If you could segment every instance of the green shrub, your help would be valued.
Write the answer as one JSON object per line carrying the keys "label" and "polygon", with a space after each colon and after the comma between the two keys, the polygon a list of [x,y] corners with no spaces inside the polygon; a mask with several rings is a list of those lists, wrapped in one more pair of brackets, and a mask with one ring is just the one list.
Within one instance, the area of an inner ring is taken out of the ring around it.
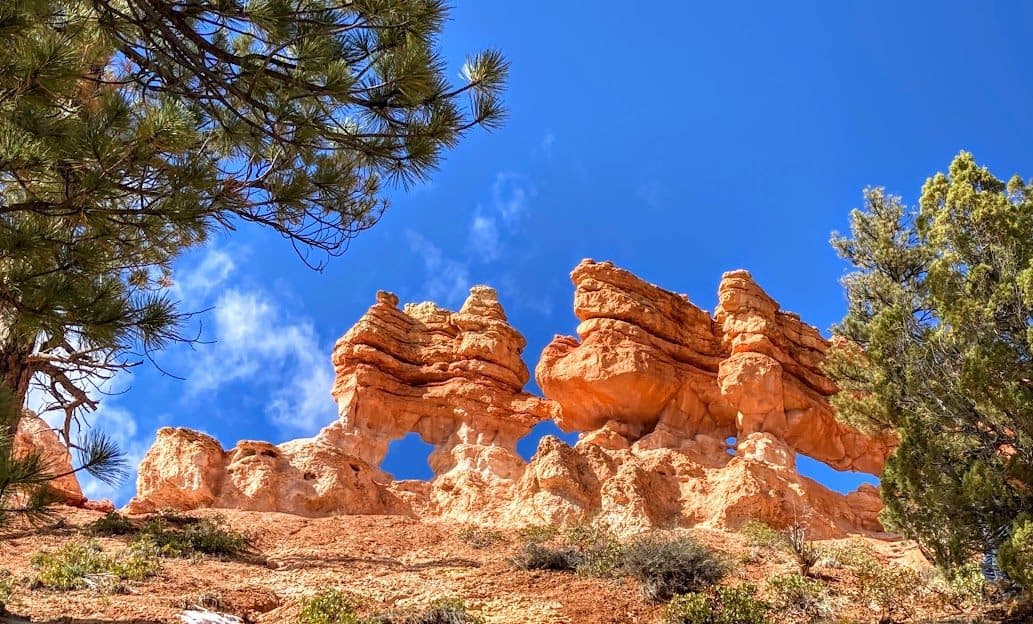
{"label": "green shrub", "polygon": [[219,516],[200,518],[194,518],[169,514],[162,514],[147,520],[140,529],[134,543],[153,545],[161,556],[166,557],[182,558],[204,555],[232,557],[248,554],[252,551],[251,539],[247,536],[226,527],[224,519]]}
{"label": "green shrub", "polygon": [[835,545],[824,547],[819,550],[819,556],[815,566],[836,569],[853,567],[863,561],[872,557],[872,552],[869,546],[860,539],[852,539],[844,545]]}
{"label": "green shrub", "polygon": [[525,542],[513,561],[518,568],[529,570],[534,569],[560,571],[575,571],[586,576],[610,577],[620,573],[622,549],[618,540],[609,528],[602,525],[583,524],[572,527],[565,534],[562,543],[558,545],[548,543],[541,534]]}
{"label": "green shrub", "polygon": [[709,593],[696,592],[675,596],[663,611],[663,624],[768,624],[768,605],[756,598],[756,587],[747,584],[735,587],[720,587]]}
{"label": "green shrub", "polygon": [[0,568],[0,616],[6,614],[6,604],[13,594],[15,586],[15,580],[12,574],[6,570]]}
{"label": "green shrub", "polygon": [[1012,525],[1010,536],[999,548],[999,560],[1001,568],[1010,579],[1029,593],[1033,594],[1033,515],[1026,513],[1019,516]]}
{"label": "green shrub", "polygon": [[[468,613],[465,603],[460,598],[441,598],[434,601],[425,608],[409,614],[399,621],[384,622],[383,624],[481,624],[482,620]],[[369,624],[374,624],[375,620]]]}
{"label": "green shrub", "polygon": [[827,589],[820,581],[797,574],[784,574],[774,576],[768,579],[766,585],[767,593],[771,601],[771,606],[783,612],[811,617],[825,617],[831,615],[830,595]]}
{"label": "green shrub", "polygon": [[666,606],[661,619],[664,624],[713,624],[716,620],[716,614],[711,597],[703,593],[694,592],[675,596]]}
{"label": "green shrub", "polygon": [[548,541],[559,535],[559,529],[553,525],[530,525],[520,529],[519,533],[522,540],[526,542],[539,543]]}
{"label": "green shrub", "polygon": [[652,536],[638,539],[628,544],[623,550],[623,568],[626,573],[640,581],[643,594],[650,601],[665,601],[677,594],[696,592],[720,581],[726,573],[726,566],[713,551],[688,538],[666,539]]}
{"label": "green shrub", "polygon": [[782,533],[761,520],[751,519],[741,526],[739,530],[740,534],[747,538],[749,545],[754,548],[772,550],[780,549],[783,545],[784,541],[784,537]]}
{"label": "green shrub", "polygon": [[160,566],[153,551],[138,545],[125,549],[113,556],[106,555],[96,542],[91,540],[80,542],[70,542],[53,551],[42,551],[33,556],[31,563],[37,571],[35,584],[52,589],[63,590],[81,589],[86,587],[109,588],[112,581],[124,580],[139,581],[155,574]]}
{"label": "green shrub", "polygon": [[892,564],[884,564],[870,557],[855,563],[848,568],[857,580],[859,596],[861,601],[878,613],[880,622],[893,622],[911,615],[925,588],[920,575],[910,568]]}
{"label": "green shrub", "polygon": [[123,515],[113,511],[100,518],[91,524],[86,528],[86,532],[92,535],[99,536],[118,536],[134,534],[138,531],[136,525]]}
{"label": "green shrub", "polygon": [[580,559],[578,554],[574,549],[548,546],[537,542],[529,542],[524,544],[512,561],[517,568],[525,570],[573,571],[577,569]]}
{"label": "green shrub", "polygon": [[952,570],[949,574],[938,572],[931,583],[936,590],[945,596],[948,601],[956,605],[972,605],[980,603],[985,600],[987,588],[981,565],[974,561]]}
{"label": "green shrub", "polygon": [[301,624],[363,624],[356,612],[360,602],[353,596],[335,589],[327,589],[302,600],[297,622]]}
{"label": "green shrub", "polygon": [[620,571],[622,555],[622,547],[616,536],[608,526],[601,524],[581,524],[568,529],[566,536],[566,541],[569,546],[576,554],[576,571],[581,575],[605,578],[616,576]]}
{"label": "green shrub", "polygon": [[470,546],[477,549],[486,549],[506,540],[503,534],[498,531],[481,527],[471,526],[466,526],[458,534],[459,539]]}

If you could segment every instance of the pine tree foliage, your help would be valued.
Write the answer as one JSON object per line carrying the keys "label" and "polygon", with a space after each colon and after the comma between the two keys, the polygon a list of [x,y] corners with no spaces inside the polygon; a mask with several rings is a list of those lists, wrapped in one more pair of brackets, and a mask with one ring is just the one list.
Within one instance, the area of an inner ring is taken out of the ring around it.
{"label": "pine tree foliage", "polygon": [[170,341],[181,340],[183,315],[169,295],[172,261],[182,250],[202,243],[215,231],[253,222],[284,235],[311,265],[345,250],[352,236],[374,224],[386,206],[385,184],[407,184],[424,179],[473,126],[493,128],[504,118],[501,96],[508,63],[493,49],[467,59],[458,87],[447,81],[438,41],[449,10],[439,0],[6,0],[0,4],[0,282],[0,383],[21,400],[32,382],[49,398],[48,408],[65,410],[64,438],[71,444],[77,417],[95,406],[102,379],[135,364]]}
{"label": "pine tree foliage", "polygon": [[844,278],[849,313],[833,332],[848,340],[835,340],[824,366],[841,390],[832,400],[840,417],[869,431],[895,433],[901,443],[888,460],[882,479],[885,522],[917,540],[945,568],[964,563],[977,553],[993,552],[1014,529],[1021,512],[1033,509],[1033,185],[1016,176],[1004,183],[978,164],[964,151],[953,160],[947,174],[938,173],[924,183],[917,211],[877,188],[865,191],[865,209],[852,212],[850,237],[833,235],[833,245],[856,269]]}

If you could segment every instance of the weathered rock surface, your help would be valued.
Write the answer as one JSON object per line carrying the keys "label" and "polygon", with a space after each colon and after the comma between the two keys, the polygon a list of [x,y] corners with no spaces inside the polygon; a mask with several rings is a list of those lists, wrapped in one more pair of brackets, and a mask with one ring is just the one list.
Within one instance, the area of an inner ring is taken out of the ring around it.
{"label": "weathered rock surface", "polygon": [[48,486],[60,501],[70,505],[81,506],[87,502],[76,477],[72,472],[71,456],[68,449],[60,440],[56,432],[41,418],[31,411],[25,411],[20,419],[14,440],[13,449],[15,456],[20,456],[32,449],[38,450],[48,462],[51,473],[62,476],[48,483]]}
{"label": "weathered rock surface", "polygon": [[[398,307],[398,298],[386,292],[336,344],[332,357],[337,376],[332,392],[341,416],[313,438],[279,445],[243,441],[227,452],[211,437],[181,429],[163,429],[141,466],[133,512],[162,508],[227,507],[309,515],[402,513],[467,522],[513,525],[602,519],[624,534],[654,527],[695,526],[734,528],[755,517],[777,524],[804,518],[815,537],[881,529],[875,517],[881,505],[876,489],[866,486],[844,497],[798,474],[794,463],[798,452],[838,468],[879,474],[893,441],[872,439],[836,421],[827,398],[837,390],[819,369],[827,344],[818,331],[783,310],[743,270],[725,274],[718,289],[718,306],[713,316],[682,296],[648,283],[611,264],[585,260],[572,271],[579,338],[558,336],[543,350],[535,376],[547,399],[524,393],[529,374],[521,358],[525,340],[509,323],[493,289],[476,286],[458,313],[427,303]],[[428,460],[435,476],[429,482],[395,481],[379,469],[390,442],[412,432],[435,447]],[[516,454],[515,443],[538,422],[552,419],[564,430],[582,432],[574,447],[552,437],[543,438],[529,463]]]}
{"label": "weathered rock surface", "polygon": [[278,446],[265,442],[242,441],[229,451],[224,451],[219,442],[210,436],[189,429],[166,427],[158,430],[157,439],[140,464],[136,496],[126,509],[131,513],[146,513],[165,509],[180,510],[214,507],[259,511],[283,511],[309,517],[344,514],[380,514],[403,513],[408,510],[390,494],[384,484],[374,479],[382,474],[361,460],[317,439],[294,441]]}

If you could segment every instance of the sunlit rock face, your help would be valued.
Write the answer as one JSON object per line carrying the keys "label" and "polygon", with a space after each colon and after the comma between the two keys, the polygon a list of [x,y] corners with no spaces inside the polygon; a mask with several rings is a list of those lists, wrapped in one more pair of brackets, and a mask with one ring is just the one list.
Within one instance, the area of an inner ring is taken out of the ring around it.
{"label": "sunlit rock face", "polygon": [[[225,507],[316,515],[351,513],[399,513],[464,522],[505,525],[603,520],[625,535],[657,527],[694,526],[733,528],[754,517],[780,525],[802,518],[816,537],[878,531],[879,492],[867,485],[844,497],[797,473],[797,452],[839,468],[878,474],[894,443],[869,437],[837,421],[827,399],[837,390],[819,369],[828,345],[817,330],[781,309],[743,270],[724,274],[718,289],[718,307],[713,315],[695,306],[686,296],[666,291],[608,263],[585,260],[572,271],[578,338],[558,336],[544,349],[534,373],[546,399],[524,392],[529,375],[521,356],[526,341],[508,322],[494,290],[478,285],[457,313],[428,302],[399,308],[397,296],[385,292],[336,344],[332,356],[336,377],[332,392],[340,416],[314,437],[278,445],[246,441],[227,452],[204,434],[165,428],[141,465],[137,496],[129,509]],[[428,460],[435,476],[427,482],[394,481],[379,468],[390,443],[412,432],[435,447]],[[529,463],[516,454],[515,445],[535,424],[547,420],[582,435],[575,446],[546,436]]]}
{"label": "sunlit rock face", "polygon": [[68,449],[61,441],[58,435],[44,420],[34,413],[26,410],[22,414],[13,442],[12,449],[14,457],[21,457],[33,451],[38,452],[46,463],[50,474],[60,476],[46,484],[54,498],[69,505],[80,506],[87,502],[74,473],[70,454]]}

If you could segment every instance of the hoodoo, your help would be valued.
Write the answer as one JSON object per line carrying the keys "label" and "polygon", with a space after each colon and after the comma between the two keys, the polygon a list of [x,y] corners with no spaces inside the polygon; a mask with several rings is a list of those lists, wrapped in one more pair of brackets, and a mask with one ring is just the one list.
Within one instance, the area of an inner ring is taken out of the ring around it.
{"label": "hoodoo", "polygon": [[[649,528],[699,525],[733,528],[754,517],[777,525],[803,518],[815,537],[881,531],[876,516],[881,506],[877,490],[869,485],[843,496],[796,472],[796,454],[804,454],[837,469],[879,474],[894,441],[871,438],[837,421],[827,399],[837,390],[819,369],[828,344],[817,330],[779,307],[744,271],[727,272],[719,283],[717,311],[712,316],[681,295],[664,290],[610,264],[584,260],[572,272],[578,338],[557,336],[544,350],[534,373],[545,399],[523,391],[530,375],[521,357],[526,341],[509,323],[493,288],[475,286],[458,313],[424,302],[399,309],[397,296],[381,291],[375,303],[336,344],[332,356],[336,377],[332,391],[340,416],[315,437],[281,444],[242,442],[227,452],[205,434],[165,427],[140,466],[137,493],[129,511],[223,507],[318,516],[340,514],[402,514],[504,526],[600,519],[625,535]],[[433,446],[430,482],[394,481],[379,468],[390,442],[412,432]],[[572,447],[553,437],[544,437],[529,463],[516,454],[515,444],[539,422],[552,419],[564,430],[582,434]]]}

